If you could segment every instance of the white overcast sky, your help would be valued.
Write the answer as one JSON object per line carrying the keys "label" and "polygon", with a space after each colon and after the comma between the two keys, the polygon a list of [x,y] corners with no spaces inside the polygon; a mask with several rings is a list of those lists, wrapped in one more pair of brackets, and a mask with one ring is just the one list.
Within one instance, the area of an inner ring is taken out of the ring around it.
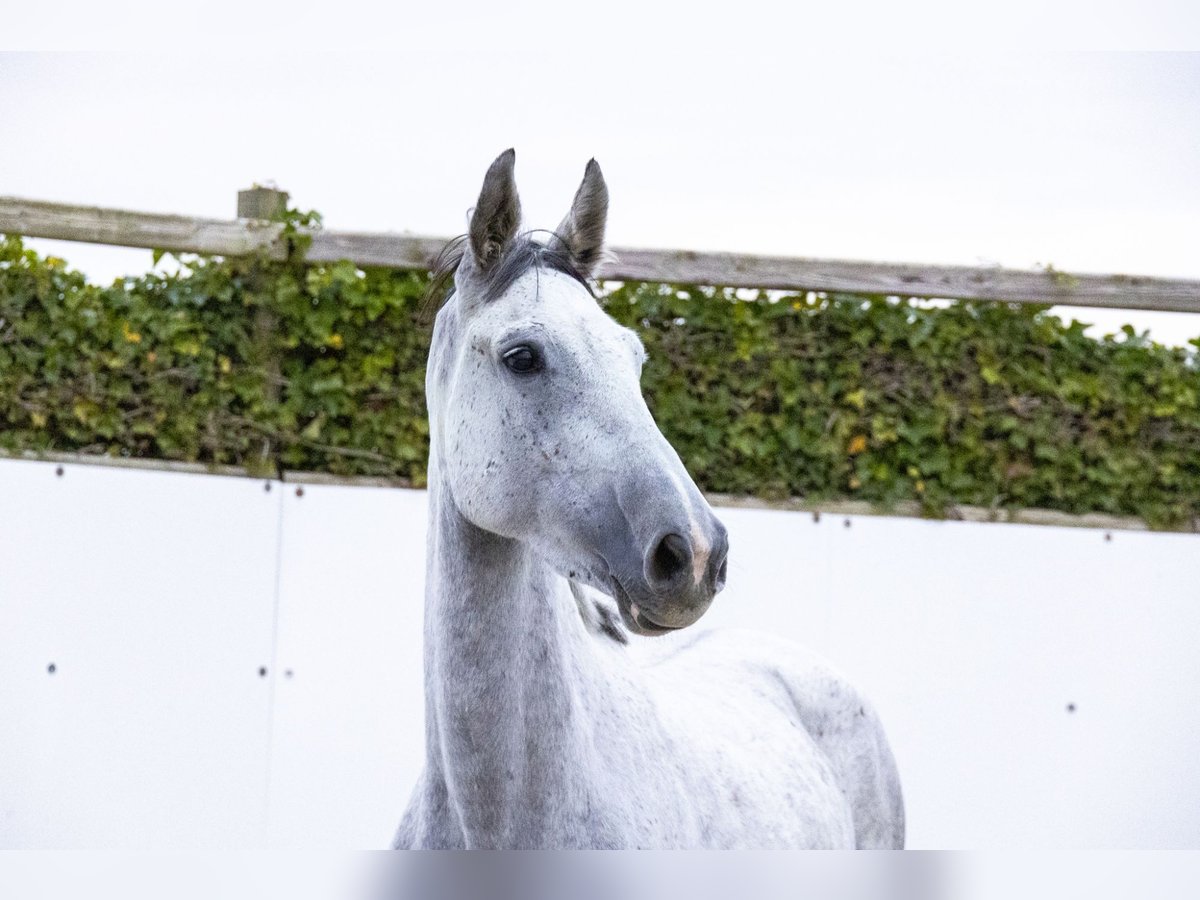
{"label": "white overcast sky", "polygon": [[[584,35],[538,49],[546,34],[534,27],[520,34],[499,20],[471,18],[469,5],[461,13],[473,26],[462,37],[447,18],[343,53],[290,52],[286,30],[262,38],[259,50],[228,53],[1,55],[0,60],[0,195],[219,217],[233,216],[237,189],[269,181],[291,192],[296,205],[322,211],[327,227],[459,234],[488,162],[508,145],[517,147],[518,179],[529,225],[552,227],[563,214],[589,156],[600,160],[612,193],[609,239],[615,244],[934,263],[990,264],[1200,278],[1200,53],[1071,53],[1044,49],[811,50],[799,21],[693,21],[666,42],[614,27],[600,44]],[[99,280],[147,268],[149,253],[38,241]],[[1200,335],[1200,316],[1090,311],[1078,315],[1108,331],[1128,320],[1171,343]],[[1179,13],[1194,25],[1200,14]]]}

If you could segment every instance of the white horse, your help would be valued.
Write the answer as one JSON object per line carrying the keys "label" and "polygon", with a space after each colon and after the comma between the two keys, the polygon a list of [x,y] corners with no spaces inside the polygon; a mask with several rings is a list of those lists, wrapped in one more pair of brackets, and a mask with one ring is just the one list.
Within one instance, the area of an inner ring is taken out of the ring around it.
{"label": "white horse", "polygon": [[903,846],[903,808],[895,765],[878,720],[865,700],[841,678],[792,644],[768,635],[715,630],[652,640],[695,623],[725,583],[727,533],[654,423],[639,390],[644,351],[637,337],[604,314],[587,285],[602,252],[608,194],[599,166],[591,160],[568,216],[544,244],[522,232],[511,149],[491,164],[466,235],[444,253],[439,268],[455,287],[437,316],[426,379],[431,436],[425,634],[426,764],[394,840],[396,847],[519,848],[838,848]]}

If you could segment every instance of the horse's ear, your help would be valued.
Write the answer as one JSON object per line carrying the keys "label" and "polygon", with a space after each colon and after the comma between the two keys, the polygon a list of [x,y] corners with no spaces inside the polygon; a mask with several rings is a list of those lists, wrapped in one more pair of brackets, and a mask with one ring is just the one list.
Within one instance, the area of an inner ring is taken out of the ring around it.
{"label": "horse's ear", "polygon": [[598,163],[593,159],[588,162],[582,182],[575,196],[570,210],[556,231],[556,235],[565,246],[577,267],[587,276],[592,276],[603,257],[603,248],[608,205],[608,190]]}
{"label": "horse's ear", "polygon": [[488,169],[478,201],[472,214],[469,231],[470,246],[476,263],[484,271],[502,256],[505,248],[515,235],[520,224],[521,210],[514,177],[515,151],[510,148],[498,156]]}

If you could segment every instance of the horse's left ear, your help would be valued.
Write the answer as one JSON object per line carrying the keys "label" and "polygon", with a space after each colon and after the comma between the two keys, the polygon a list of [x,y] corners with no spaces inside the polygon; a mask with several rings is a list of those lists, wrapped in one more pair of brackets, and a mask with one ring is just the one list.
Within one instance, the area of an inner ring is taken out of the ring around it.
{"label": "horse's left ear", "polygon": [[600,167],[593,158],[588,162],[582,182],[575,196],[570,211],[556,230],[556,235],[571,255],[573,261],[582,273],[591,277],[603,256],[603,247],[608,205],[608,191]]}

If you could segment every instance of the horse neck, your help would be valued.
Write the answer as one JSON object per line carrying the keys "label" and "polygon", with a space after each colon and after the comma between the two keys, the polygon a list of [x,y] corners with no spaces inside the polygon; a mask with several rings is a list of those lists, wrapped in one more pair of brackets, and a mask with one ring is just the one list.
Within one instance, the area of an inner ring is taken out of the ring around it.
{"label": "horse neck", "polygon": [[563,800],[587,795],[578,782],[591,770],[587,758],[591,740],[583,711],[600,707],[604,681],[596,669],[598,661],[566,583],[522,544],[479,529],[463,518],[441,485],[431,460],[425,645],[428,766],[440,776],[468,846],[514,845],[555,817]]}

